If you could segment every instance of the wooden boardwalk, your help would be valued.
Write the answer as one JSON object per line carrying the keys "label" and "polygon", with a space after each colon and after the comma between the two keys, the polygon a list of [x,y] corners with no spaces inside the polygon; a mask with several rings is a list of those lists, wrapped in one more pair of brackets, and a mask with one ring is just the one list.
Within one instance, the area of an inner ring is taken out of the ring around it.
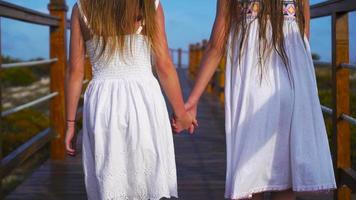
{"label": "wooden boardwalk", "polygon": [[[179,199],[186,200],[201,200],[205,199],[214,200],[222,200],[224,192],[225,168],[225,156],[224,109],[217,99],[209,95],[205,95],[202,99],[199,109],[198,117],[200,126],[195,135],[190,135],[186,133],[174,136],[178,179]],[[8,200],[55,200],[59,199],[72,200],[77,200],[86,199],[80,154],[75,157],[68,157],[63,161],[55,161],[49,160],[34,172],[28,179],[4,199]],[[191,87],[185,75],[185,71],[181,71],[180,75],[184,94],[186,96],[188,95]],[[303,200],[317,199],[324,200],[332,199],[330,196],[324,196],[315,198],[302,197]]]}

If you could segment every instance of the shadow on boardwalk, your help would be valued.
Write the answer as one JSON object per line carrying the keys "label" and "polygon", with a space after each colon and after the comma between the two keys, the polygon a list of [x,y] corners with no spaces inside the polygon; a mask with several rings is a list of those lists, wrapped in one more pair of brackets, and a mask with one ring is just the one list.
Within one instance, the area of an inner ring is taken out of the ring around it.
{"label": "shadow on boardwalk", "polygon": [[[209,95],[204,95],[198,109],[198,117],[200,126],[195,135],[191,135],[184,133],[174,136],[176,158],[178,179],[178,190],[179,199],[186,200],[201,200],[205,199],[214,200],[223,200],[225,181],[225,165],[226,161],[225,144],[224,119],[224,108],[215,98]],[[81,162],[81,155],[79,149],[79,155],[75,157],[69,157],[64,161],[55,161],[49,160],[38,169],[22,184],[5,199],[7,200],[55,200],[59,199],[72,200],[77,200],[86,199],[82,167]],[[187,71],[181,70],[180,75],[183,91],[185,98],[189,94],[191,86],[185,75]],[[316,198],[302,197],[303,200],[317,199],[324,200],[329,200],[331,196],[323,196]]]}

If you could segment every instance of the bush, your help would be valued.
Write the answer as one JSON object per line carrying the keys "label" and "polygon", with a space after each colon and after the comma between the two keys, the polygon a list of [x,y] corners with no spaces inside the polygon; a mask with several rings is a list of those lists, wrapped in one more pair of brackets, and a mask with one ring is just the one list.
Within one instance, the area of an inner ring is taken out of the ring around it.
{"label": "bush", "polygon": [[[321,104],[330,107],[332,106],[332,83],[331,68],[320,67],[316,67],[316,72],[318,84],[319,96]],[[355,136],[356,131],[356,127],[352,125],[350,125],[351,131],[351,148],[352,168],[356,170],[356,134]],[[355,94],[356,88],[356,79],[352,79],[350,84],[351,88],[350,95],[350,108],[352,116],[356,116],[356,92]],[[324,117],[330,143],[332,149],[333,142],[332,133],[333,130],[332,127],[332,122],[331,118],[327,115],[325,113]],[[355,72],[351,72],[350,78],[351,77],[355,77]]]}
{"label": "bush", "polygon": [[37,134],[41,131],[49,127],[49,121],[48,117],[44,114],[38,111],[31,109],[27,109],[17,113],[3,118],[2,135],[3,133],[3,153],[5,156],[16,149],[25,142]]}
{"label": "bush", "polygon": [[[27,67],[21,68],[13,68],[3,69],[1,72],[0,77],[2,81],[2,85],[3,87],[12,86],[27,86],[31,84],[41,77],[49,76],[49,69],[48,67],[40,66],[33,66],[35,67],[25,68]],[[2,56],[2,62],[6,64],[11,63],[23,62],[21,59],[13,58],[9,56]],[[39,61],[44,59],[42,58],[38,58],[34,59],[29,60],[31,61]]]}
{"label": "bush", "polygon": [[36,81],[37,78],[30,68],[11,68],[7,69],[4,69],[1,73],[1,78],[3,86],[27,86],[31,84]]}

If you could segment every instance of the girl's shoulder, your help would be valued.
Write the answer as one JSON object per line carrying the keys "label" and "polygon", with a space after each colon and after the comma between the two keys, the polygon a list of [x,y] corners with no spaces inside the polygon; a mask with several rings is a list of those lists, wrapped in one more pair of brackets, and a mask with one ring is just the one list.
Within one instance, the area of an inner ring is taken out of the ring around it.
{"label": "girl's shoulder", "polygon": [[155,4],[156,10],[158,8],[160,1],[159,0],[155,0]]}

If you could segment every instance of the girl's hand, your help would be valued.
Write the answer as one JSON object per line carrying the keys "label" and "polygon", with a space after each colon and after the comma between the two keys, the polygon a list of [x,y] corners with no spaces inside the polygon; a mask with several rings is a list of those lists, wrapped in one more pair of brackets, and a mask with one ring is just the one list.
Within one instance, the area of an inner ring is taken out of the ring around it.
{"label": "girl's hand", "polygon": [[195,123],[191,124],[191,125],[188,129],[189,133],[191,133],[191,135],[198,126],[197,119],[196,121],[197,111],[197,104],[189,103],[191,102],[186,102],[185,105],[186,111],[195,119]]}
{"label": "girl's hand", "polygon": [[69,125],[67,125],[67,128],[65,138],[65,147],[68,155],[71,156],[75,156],[76,152],[76,142],[75,125],[73,124]]}
{"label": "girl's hand", "polygon": [[196,124],[196,122],[195,118],[193,118],[191,114],[187,112],[186,112],[181,116],[176,116],[175,114],[172,120],[172,124],[173,130],[175,133],[178,133],[191,127],[193,125],[191,124]]}

